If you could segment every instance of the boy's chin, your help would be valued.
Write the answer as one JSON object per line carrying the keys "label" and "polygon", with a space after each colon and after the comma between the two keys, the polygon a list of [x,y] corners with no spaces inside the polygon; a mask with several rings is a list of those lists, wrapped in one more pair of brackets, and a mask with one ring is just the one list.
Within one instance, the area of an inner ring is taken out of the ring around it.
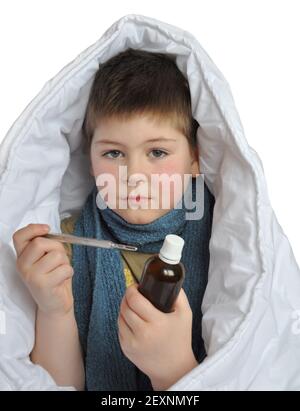
{"label": "boy's chin", "polygon": [[169,211],[168,209],[153,210],[149,209],[132,209],[128,208],[130,209],[115,209],[114,212],[115,212],[121,217],[129,223],[134,224],[148,224],[156,220]]}

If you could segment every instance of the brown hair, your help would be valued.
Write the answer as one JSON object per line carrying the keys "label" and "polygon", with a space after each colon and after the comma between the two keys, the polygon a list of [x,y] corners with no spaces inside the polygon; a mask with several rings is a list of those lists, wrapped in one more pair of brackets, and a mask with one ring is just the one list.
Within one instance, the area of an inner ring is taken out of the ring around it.
{"label": "brown hair", "polygon": [[192,116],[190,91],[188,82],[173,60],[165,54],[129,48],[119,53],[100,65],[93,82],[90,92],[82,129],[84,140],[84,149],[86,153],[89,149],[95,129],[101,119],[114,117],[126,119],[138,114],[146,114],[160,121],[168,120],[176,129],[186,136],[192,148],[196,148],[196,134],[199,124]]}

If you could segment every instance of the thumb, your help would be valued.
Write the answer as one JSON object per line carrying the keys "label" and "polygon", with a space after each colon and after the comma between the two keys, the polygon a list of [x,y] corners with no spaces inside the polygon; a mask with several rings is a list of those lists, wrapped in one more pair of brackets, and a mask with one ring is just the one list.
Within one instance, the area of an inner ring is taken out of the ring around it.
{"label": "thumb", "polygon": [[173,306],[173,309],[178,312],[183,312],[191,310],[191,308],[186,294],[183,288],[181,288],[176,300]]}

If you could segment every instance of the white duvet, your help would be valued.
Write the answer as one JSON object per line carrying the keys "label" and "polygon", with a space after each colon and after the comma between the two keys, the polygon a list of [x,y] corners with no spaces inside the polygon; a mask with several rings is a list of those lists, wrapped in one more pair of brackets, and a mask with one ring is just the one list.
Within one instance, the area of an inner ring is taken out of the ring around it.
{"label": "white duvet", "polygon": [[172,386],[169,390],[300,390],[300,273],[288,240],[278,222],[269,201],[263,167],[258,155],[247,143],[228,83],[196,39],[188,32],[152,18],[131,14],[123,17],[113,24],[98,41],[83,52],[46,84],[11,127],[2,143],[0,153],[0,389],[5,390],[72,390],[72,387],[58,387],[45,369],[30,362],[29,355],[34,343],[35,304],[16,270],[16,256],[11,236],[17,229],[30,223],[49,223],[53,232],[60,231],[60,220],[69,214],[79,210],[92,186],[94,178],[89,175],[87,158],[82,152],[80,131],[91,84],[99,64],[128,47],[166,53],[176,57],[176,64],[188,79],[191,91],[193,115],[200,124],[197,136],[200,152],[200,166],[206,182],[216,199],[210,245],[209,280],[202,306],[203,314],[203,335],[208,355],[202,363]]}

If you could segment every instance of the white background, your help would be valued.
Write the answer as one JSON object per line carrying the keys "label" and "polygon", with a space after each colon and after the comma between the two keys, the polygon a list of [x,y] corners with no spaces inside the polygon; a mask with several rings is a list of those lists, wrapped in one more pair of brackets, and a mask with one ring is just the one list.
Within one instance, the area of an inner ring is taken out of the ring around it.
{"label": "white background", "polygon": [[0,2],[0,48],[1,52],[0,101],[0,142],[12,124],[47,81],[101,36],[107,28],[124,15],[132,13],[146,15],[190,31],[199,41],[229,82],[248,142],[258,153],[263,163],[268,185],[270,199],[280,224],[290,240],[295,256],[300,264],[300,220],[298,212],[300,208],[299,169],[300,134],[299,130],[300,112],[299,98],[300,94],[300,0],[266,0],[192,0],[180,1],[176,0],[126,1],[59,0],[23,1],[10,0]]}

